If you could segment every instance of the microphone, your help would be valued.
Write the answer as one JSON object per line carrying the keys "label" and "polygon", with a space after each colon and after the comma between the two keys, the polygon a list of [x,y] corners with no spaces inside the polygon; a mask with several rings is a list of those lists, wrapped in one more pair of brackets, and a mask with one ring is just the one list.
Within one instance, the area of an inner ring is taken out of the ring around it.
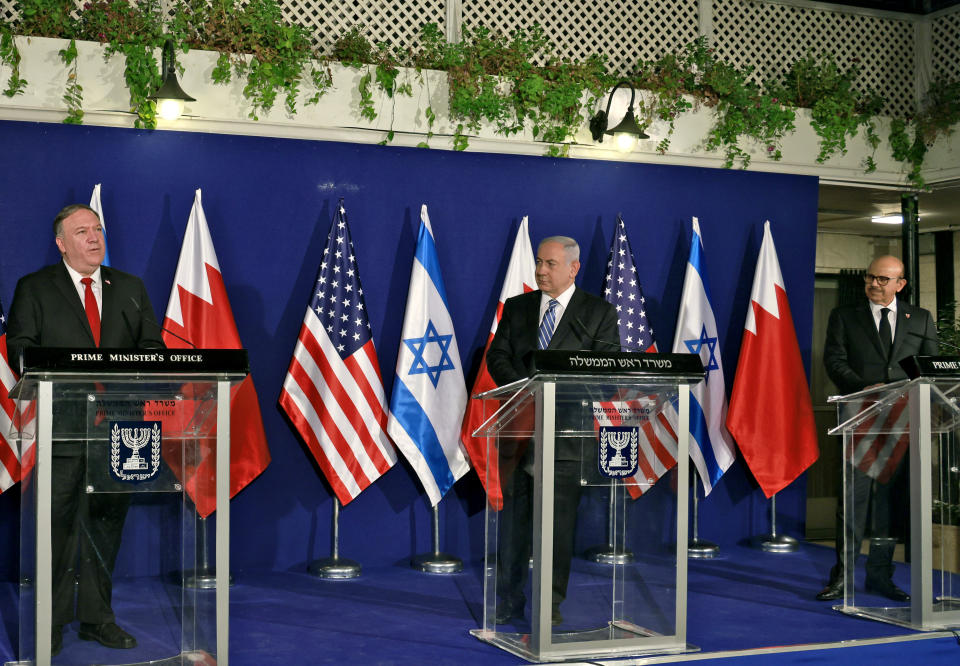
{"label": "microphone", "polygon": [[[159,331],[168,333],[174,337],[184,342],[194,349],[198,347],[191,341],[159,324],[152,319],[145,318],[141,321],[147,322],[158,329]],[[140,310],[139,304],[135,298],[131,296],[130,298],[139,313]],[[128,329],[130,329],[132,334],[132,329],[124,311],[124,318],[127,323]]]}
{"label": "microphone", "polygon": [[957,351],[960,351],[960,347],[945,341],[941,341],[936,338],[912,331],[908,331],[908,335],[911,335],[929,341],[945,346]]}

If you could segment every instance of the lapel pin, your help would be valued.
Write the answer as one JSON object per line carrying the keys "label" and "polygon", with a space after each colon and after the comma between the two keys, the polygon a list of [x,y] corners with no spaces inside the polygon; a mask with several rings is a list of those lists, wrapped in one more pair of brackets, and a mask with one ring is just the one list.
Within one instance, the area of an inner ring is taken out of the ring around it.
{"label": "lapel pin", "polygon": [[106,285],[111,285],[111,281],[107,279],[104,280],[104,281]]}
{"label": "lapel pin", "polygon": [[905,318],[908,319],[909,319],[911,315],[909,313],[905,313]]}

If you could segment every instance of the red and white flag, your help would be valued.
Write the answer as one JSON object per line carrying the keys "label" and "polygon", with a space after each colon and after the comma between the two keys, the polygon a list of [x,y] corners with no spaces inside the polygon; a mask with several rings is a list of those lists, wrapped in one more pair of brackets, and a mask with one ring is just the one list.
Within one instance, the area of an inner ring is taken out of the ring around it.
{"label": "red and white flag", "polygon": [[394,465],[398,457],[386,431],[388,415],[383,384],[344,208],[341,202],[331,224],[316,283],[307,307],[279,400],[280,405],[310,450],[341,503],[345,505]]}
{"label": "red and white flag", "polygon": [[[9,393],[13,388],[17,380],[16,375],[10,367],[6,341],[6,319],[0,304],[0,385],[0,444],[0,494],[20,480],[21,476],[21,461],[18,449],[16,430],[14,423],[16,416],[16,402],[9,398]],[[26,459],[34,454],[32,445],[24,455]],[[30,466],[25,460],[25,468]]]}
{"label": "red and white flag", "polygon": [[[243,347],[235,322],[201,202],[201,192],[198,188],[190,215],[165,316],[163,338],[169,348],[202,348],[239,349]],[[252,375],[248,375],[242,382],[232,388],[230,429],[231,437],[230,492],[231,498],[261,473],[271,461]],[[215,511],[215,456],[200,454],[195,465],[188,463],[185,469],[179,469],[178,461],[170,461],[203,518]]]}
{"label": "red and white flag", "polygon": [[[511,297],[536,290],[535,261],[528,229],[528,217],[524,216],[518,229],[500,295],[496,312],[491,327],[478,374],[471,391],[471,396],[497,388],[487,369],[486,355],[497,329],[506,299]],[[482,401],[471,398],[468,402],[461,430],[461,440],[493,506],[498,508],[502,506],[502,497],[496,460],[488,468],[487,454],[487,438],[473,437],[471,433],[485,421]]]}
{"label": "red and white flag", "polygon": [[811,399],[782,276],[768,220],[767,220],[757,264],[726,424],[729,431],[734,437],[751,471],[766,495],[770,497],[791,483],[818,458],[819,452]]}

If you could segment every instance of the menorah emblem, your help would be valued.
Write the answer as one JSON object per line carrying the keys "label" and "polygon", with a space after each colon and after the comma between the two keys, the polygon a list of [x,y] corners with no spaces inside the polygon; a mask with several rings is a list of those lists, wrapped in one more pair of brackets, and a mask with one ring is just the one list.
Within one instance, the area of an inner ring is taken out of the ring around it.
{"label": "menorah emblem", "polygon": [[136,471],[145,470],[149,468],[147,461],[138,452],[149,443],[151,438],[151,428],[134,427],[132,428],[122,428],[120,431],[122,441],[124,445],[133,451],[132,455],[124,462],[122,467],[126,471]]}

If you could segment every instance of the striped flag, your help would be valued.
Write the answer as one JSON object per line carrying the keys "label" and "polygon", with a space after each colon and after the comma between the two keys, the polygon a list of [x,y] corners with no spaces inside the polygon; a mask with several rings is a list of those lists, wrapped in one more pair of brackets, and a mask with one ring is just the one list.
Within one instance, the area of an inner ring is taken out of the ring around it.
{"label": "striped flag", "polygon": [[[865,474],[881,483],[889,482],[909,447],[909,419],[908,396],[904,395],[897,400],[866,419],[855,428],[850,439],[845,442],[844,458],[847,462],[851,462]],[[857,413],[870,406],[868,402],[850,403],[844,406],[849,413]]]}
{"label": "striped flag", "polygon": [[[536,266],[528,229],[528,217],[524,215],[517,232],[500,294],[496,312],[492,322],[480,368],[471,393],[477,394],[494,389],[496,385],[489,373],[486,362],[486,354],[493,339],[502,315],[504,304],[508,298],[536,290],[535,274]],[[487,438],[474,437],[470,434],[485,421],[483,401],[471,399],[468,404],[460,435],[463,444],[493,507],[502,509],[502,497],[496,460],[487,460]]]}
{"label": "striped flag", "polygon": [[[163,325],[163,339],[168,348],[188,348],[239,349],[243,347],[236,325],[201,201],[201,190],[197,189],[190,214]],[[259,404],[251,374],[231,389],[231,437],[230,494],[231,498],[261,473],[271,460],[263,426]],[[215,511],[215,457],[201,446],[200,459],[196,461],[167,460],[181,479],[200,516],[205,517]]]}
{"label": "striped flag", "polygon": [[101,184],[97,183],[94,187],[89,205],[97,214],[100,220],[104,241],[104,258],[101,265],[107,266],[111,266],[106,236],[107,235],[104,215],[101,202]]}
{"label": "striped flag", "polygon": [[[673,424],[676,420],[676,412],[671,402],[660,403],[648,396],[623,395],[622,402],[613,401],[599,403],[597,426],[640,425],[642,434],[639,461],[641,474],[626,481],[628,491],[635,499],[655,484],[659,478],[676,464],[677,440]],[[609,258],[603,293],[606,300],[614,305],[617,311],[621,347],[626,351],[658,352],[652,327],[646,315],[646,303],[639,280],[631,247],[622,217],[618,214]],[[655,415],[653,419],[622,419],[619,414],[651,414],[639,408],[650,408]]]}
{"label": "striped flag", "polygon": [[725,426],[727,406],[719,336],[711,301],[702,240],[698,219],[694,216],[692,224],[691,250],[686,268],[680,308],[673,346],[673,353],[692,353],[700,356],[706,372],[705,379],[691,388],[690,403],[690,433],[693,440],[690,455],[703,485],[705,497],[736,458],[733,441]]}
{"label": "striped flag", "polygon": [[278,402],[310,450],[341,504],[345,505],[394,465],[398,458],[386,432],[387,412],[383,383],[344,207],[341,200],[331,224],[314,291],[307,308]]}
{"label": "striped flag", "polygon": [[9,398],[9,393],[13,388],[17,379],[9,364],[9,360],[6,342],[6,318],[0,303],[0,383],[2,383],[0,398],[0,494],[19,481],[21,477],[20,460],[14,425],[16,409],[16,403]]}
{"label": "striped flag", "polygon": [[450,487],[470,468],[460,441],[460,428],[465,410],[467,395],[460,357],[426,205],[421,210],[421,221],[409,288],[388,421],[388,433],[414,469],[433,505],[437,504]]}

